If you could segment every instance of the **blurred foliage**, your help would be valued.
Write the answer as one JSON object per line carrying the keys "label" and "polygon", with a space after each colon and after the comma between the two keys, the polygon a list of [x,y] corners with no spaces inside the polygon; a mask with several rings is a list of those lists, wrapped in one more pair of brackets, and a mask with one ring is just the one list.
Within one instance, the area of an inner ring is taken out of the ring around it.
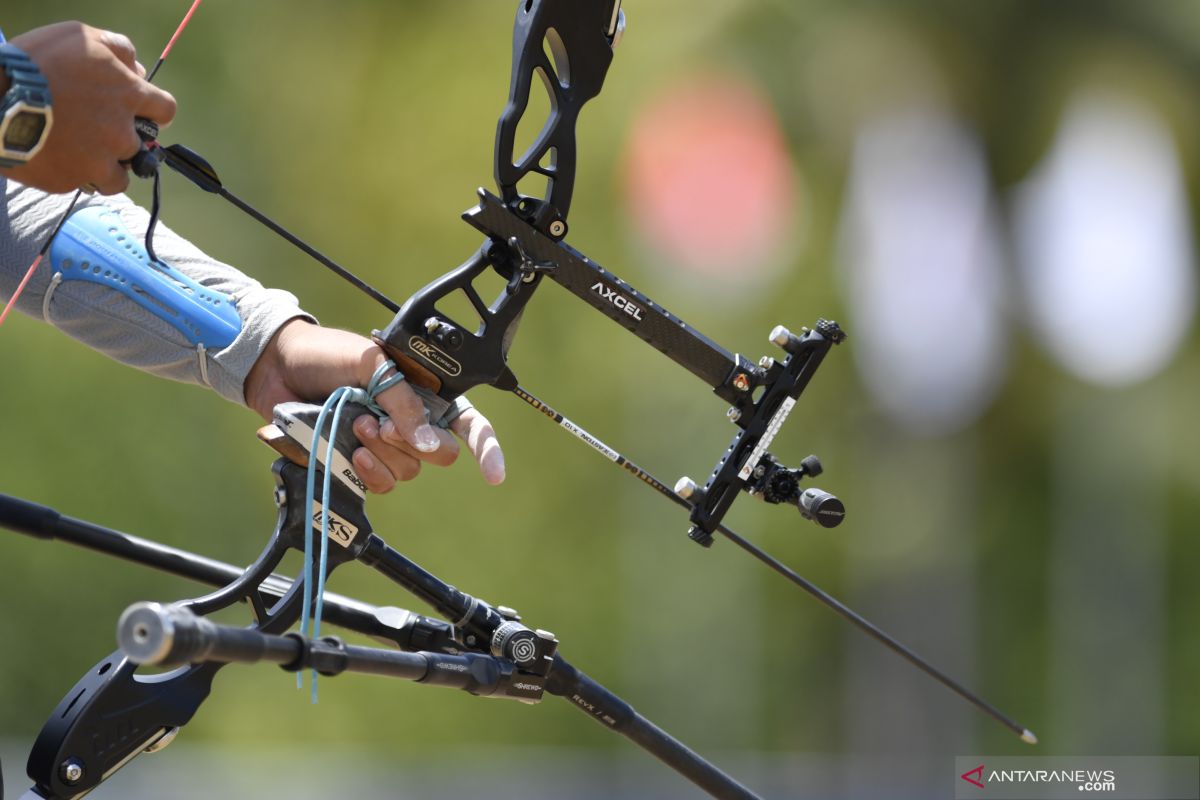
{"label": "blurred foliage", "polygon": [[[1020,181],[1048,146],[1066,86],[1084,70],[1115,73],[1152,97],[1174,125],[1195,197],[1199,20],[1195,3],[906,0],[902,2],[630,0],[629,27],[603,93],[583,114],[571,242],[730,349],[758,357],[772,324],[800,326],[822,315],[847,320],[833,261],[848,147],[864,113],[901,98],[907,70],[938,74],[950,103],[981,130],[1000,187]],[[565,655],[699,750],[836,751],[849,745],[845,690],[859,634],[721,541],[709,553],[688,543],[678,511],[506,398],[479,390],[476,396],[506,443],[509,481],[492,490],[463,462],[371,501],[371,516],[384,538],[441,577],[557,633]],[[403,297],[469,255],[479,237],[458,219],[478,185],[491,185],[492,138],[509,77],[511,4],[480,0],[434,3],[207,0],[157,81],[180,100],[179,116],[162,140],[187,144],[208,157],[228,185],[394,298]],[[787,511],[743,503],[730,521],[836,596],[870,599],[870,580],[920,593],[925,575],[945,573],[964,547],[976,574],[974,686],[1040,732],[1052,722],[1050,546],[1053,537],[1054,431],[1064,391],[1092,392],[1062,375],[1014,320],[1014,364],[1000,397],[975,428],[933,443],[914,443],[873,411],[852,367],[853,338],[827,361],[790,424],[785,459],[819,452],[829,472],[822,484],[847,500],[852,520],[835,535],[810,528]],[[0,331],[0,405],[4,410],[0,490],[97,522],[239,564],[253,559],[273,524],[271,453],[254,439],[255,416],[200,389],[158,381],[97,357],[38,322],[20,317]],[[726,285],[694,285],[645,261],[620,211],[619,160],[633,114],[671,75],[712,64],[754,76],[773,98],[805,182],[807,243],[770,291],[730,302]],[[496,742],[612,748],[624,745],[557,701],[535,709],[358,676],[323,681],[316,708],[276,670],[230,667],[185,737],[244,744],[329,739],[412,753]],[[529,389],[664,479],[703,473],[728,441],[722,406],[691,377],[549,284],[524,320],[511,364]],[[195,596],[198,587],[68,546],[0,537],[7,613],[0,615],[0,734],[32,740],[47,713],[80,674],[113,647],[112,622],[131,601]],[[1163,486],[1169,536],[1164,753],[1200,751],[1200,640],[1196,635],[1200,463],[1192,419],[1200,372],[1195,337],[1170,369],[1138,392],[1158,392],[1178,437],[1133,461]],[[386,325],[386,313],[229,207],[168,173],[164,178],[165,221],[213,254],[298,297],[323,323],[364,332]],[[184,3],[6,2],[3,23],[8,34],[72,16],[131,35],[148,64],[177,22]],[[345,567],[330,589],[381,604],[420,608],[363,568]],[[916,470],[962,451],[973,454],[970,497]],[[965,509],[951,546],[920,539],[926,511]],[[919,646],[940,617],[914,619],[883,603],[880,622]],[[970,716],[976,752],[1008,752],[1014,746],[1005,733]],[[897,673],[910,668],[873,649],[869,660]]]}

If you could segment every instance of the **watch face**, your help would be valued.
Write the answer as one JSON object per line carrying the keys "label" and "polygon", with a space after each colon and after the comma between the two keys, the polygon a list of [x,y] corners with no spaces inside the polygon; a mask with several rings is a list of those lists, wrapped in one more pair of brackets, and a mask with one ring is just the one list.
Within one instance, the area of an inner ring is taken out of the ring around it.
{"label": "watch face", "polygon": [[38,145],[41,140],[46,124],[46,118],[43,113],[26,111],[21,111],[12,118],[5,132],[3,143],[4,148],[11,151],[28,152]]}

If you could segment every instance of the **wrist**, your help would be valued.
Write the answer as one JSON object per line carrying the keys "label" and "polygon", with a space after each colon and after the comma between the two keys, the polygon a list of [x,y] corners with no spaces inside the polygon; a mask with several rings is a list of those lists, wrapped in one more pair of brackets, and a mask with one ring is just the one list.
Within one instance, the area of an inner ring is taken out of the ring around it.
{"label": "wrist", "polygon": [[297,336],[302,336],[304,327],[317,327],[304,318],[294,318],[285,322],[277,329],[263,349],[246,377],[243,386],[244,403],[247,407],[257,412],[266,419],[270,419],[274,405],[291,399],[291,392],[286,382],[287,373],[285,353],[289,348],[289,342]]}

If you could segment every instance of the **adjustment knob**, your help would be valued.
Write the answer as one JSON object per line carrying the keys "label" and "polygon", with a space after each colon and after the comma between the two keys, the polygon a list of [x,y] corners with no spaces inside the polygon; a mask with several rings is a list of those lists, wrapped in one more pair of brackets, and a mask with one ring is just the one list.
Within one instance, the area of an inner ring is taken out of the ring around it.
{"label": "adjustment knob", "polygon": [[699,488],[697,484],[689,477],[684,476],[677,481],[674,487],[674,492],[683,499],[690,500],[697,492]]}
{"label": "adjustment knob", "polygon": [[766,502],[776,504],[783,503],[793,500],[799,492],[799,481],[796,475],[787,470],[779,469],[768,477],[762,491],[763,498]]}
{"label": "adjustment knob", "polygon": [[491,651],[493,655],[502,658],[508,658],[522,666],[532,663],[537,657],[539,653],[539,637],[535,632],[515,621],[507,621],[496,628],[491,641]]}
{"label": "adjustment knob", "polygon": [[822,336],[836,345],[841,343],[846,340],[846,335],[835,320],[818,319],[815,326],[815,330]]}
{"label": "adjustment knob", "polygon": [[821,475],[823,471],[823,467],[820,461],[816,455],[810,455],[802,459],[800,469],[803,474],[810,477],[815,477]]}
{"label": "adjustment knob", "polygon": [[836,496],[816,488],[810,488],[801,493],[799,501],[800,514],[807,519],[814,521],[823,527],[828,528],[836,527],[844,520],[846,512],[845,506]]}

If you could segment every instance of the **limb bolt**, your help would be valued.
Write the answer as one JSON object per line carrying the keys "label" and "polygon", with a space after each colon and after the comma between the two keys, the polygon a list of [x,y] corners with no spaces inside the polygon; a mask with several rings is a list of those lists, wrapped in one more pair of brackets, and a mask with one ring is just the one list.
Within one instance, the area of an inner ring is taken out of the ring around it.
{"label": "limb bolt", "polygon": [[68,784],[74,784],[80,781],[84,775],[84,769],[82,764],[78,761],[74,759],[69,759],[61,764],[59,772],[61,779]]}

